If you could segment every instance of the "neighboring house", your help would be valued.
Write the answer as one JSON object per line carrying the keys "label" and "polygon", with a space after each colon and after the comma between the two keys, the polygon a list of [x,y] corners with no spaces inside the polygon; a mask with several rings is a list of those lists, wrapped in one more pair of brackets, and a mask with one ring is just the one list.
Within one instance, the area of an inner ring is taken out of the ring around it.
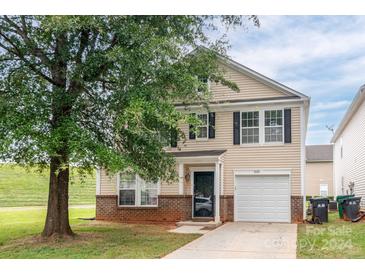
{"label": "neighboring house", "polygon": [[[196,219],[200,220],[229,221],[286,222],[301,222],[305,216],[304,203],[305,141],[310,98],[266,77],[230,59],[220,57],[220,65],[224,70],[226,77],[236,83],[240,89],[239,93],[214,82],[208,84],[213,95],[209,105],[209,112],[199,104],[190,105],[189,109],[205,123],[197,129],[197,134],[191,133],[189,125],[183,125],[182,129],[189,140],[185,142],[178,141],[176,146],[167,150],[176,157],[178,177],[177,182],[170,184],[161,181],[158,185],[145,183],[138,175],[132,176],[120,174],[109,177],[103,169],[97,172],[96,219],[115,220],[126,222],[171,222]],[[177,104],[177,108],[182,111],[187,111],[185,106]]]}
{"label": "neighboring house", "polygon": [[306,145],[306,159],[305,182],[305,190],[306,196],[321,196],[325,197],[334,195],[333,186],[333,145]]}
{"label": "neighboring house", "polygon": [[365,84],[359,90],[336,131],[331,141],[334,143],[334,169],[335,191],[335,196],[340,195],[353,193],[357,196],[362,196],[362,206],[365,207]]}

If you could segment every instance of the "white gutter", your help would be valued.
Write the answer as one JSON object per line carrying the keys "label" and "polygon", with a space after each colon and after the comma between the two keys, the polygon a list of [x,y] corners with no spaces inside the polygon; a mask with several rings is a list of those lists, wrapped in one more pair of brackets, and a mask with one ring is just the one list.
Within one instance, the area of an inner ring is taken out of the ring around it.
{"label": "white gutter", "polygon": [[[308,102],[311,99],[307,98],[300,98],[298,99],[289,99],[277,100],[257,101],[237,102],[218,103],[214,104],[208,104],[207,107],[212,109],[217,108],[237,107],[238,108],[242,106],[253,105],[259,105],[276,104],[280,104]],[[201,104],[199,105],[194,105],[178,106],[174,107],[178,110],[197,109],[205,108],[205,105]]]}

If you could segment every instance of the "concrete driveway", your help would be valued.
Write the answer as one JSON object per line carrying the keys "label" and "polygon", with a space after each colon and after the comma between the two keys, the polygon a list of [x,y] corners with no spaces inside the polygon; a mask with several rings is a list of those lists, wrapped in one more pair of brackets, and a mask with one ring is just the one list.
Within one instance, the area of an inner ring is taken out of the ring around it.
{"label": "concrete driveway", "polygon": [[263,223],[231,222],[224,225],[206,234],[194,241],[184,246],[169,254],[163,258],[170,259],[204,259],[235,258],[245,258],[249,259],[258,258],[263,258],[267,259],[274,258],[280,258],[287,259],[296,258],[297,225],[293,224]]}

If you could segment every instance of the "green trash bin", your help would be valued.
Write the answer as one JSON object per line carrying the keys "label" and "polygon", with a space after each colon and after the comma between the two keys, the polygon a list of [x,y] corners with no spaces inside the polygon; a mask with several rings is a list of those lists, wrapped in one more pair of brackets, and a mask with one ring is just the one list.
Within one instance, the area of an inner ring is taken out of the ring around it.
{"label": "green trash bin", "polygon": [[344,216],[343,215],[343,208],[342,204],[345,199],[354,197],[356,195],[352,194],[350,195],[339,195],[336,197],[336,201],[338,205],[338,208],[339,216],[342,220]]}

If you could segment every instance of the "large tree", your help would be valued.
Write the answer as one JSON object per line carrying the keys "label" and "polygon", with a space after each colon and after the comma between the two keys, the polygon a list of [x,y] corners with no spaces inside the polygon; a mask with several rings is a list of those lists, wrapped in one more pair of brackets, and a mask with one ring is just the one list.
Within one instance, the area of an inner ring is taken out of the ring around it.
{"label": "large tree", "polygon": [[[99,16],[0,16],[0,153],[2,160],[26,164],[35,164],[49,167],[50,173],[48,207],[43,236],[60,235],[72,235],[68,215],[68,193],[70,165],[76,165],[87,170],[97,166],[104,167],[113,172],[127,168],[150,180],[161,178],[169,181],[174,175],[174,159],[164,152],[164,140],[174,137],[185,138],[180,130],[177,125],[192,118],[176,111],[173,103],[178,101],[187,103],[198,100],[203,102],[209,98],[209,93],[201,79],[209,79],[237,89],[234,83],[225,80],[217,65],[216,53],[224,54],[228,44],[224,36],[217,39],[210,39],[228,28],[245,25],[250,22],[258,27],[258,18],[253,16]],[[205,50],[195,50],[192,55],[187,52],[203,46]],[[197,93],[197,89],[205,91]]]}

